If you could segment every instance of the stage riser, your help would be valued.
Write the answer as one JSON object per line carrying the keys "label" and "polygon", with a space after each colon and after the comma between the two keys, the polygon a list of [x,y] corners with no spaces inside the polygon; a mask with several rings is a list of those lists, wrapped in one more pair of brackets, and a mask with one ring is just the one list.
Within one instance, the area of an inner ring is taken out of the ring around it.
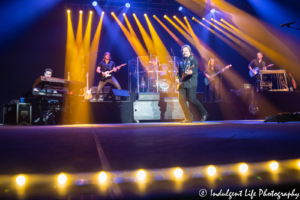
{"label": "stage riser", "polygon": [[[78,106],[84,106],[80,104],[89,104],[89,118],[81,119],[76,122],[85,123],[131,123],[134,121],[133,116],[133,104],[137,99],[137,93],[131,93],[130,102],[122,102],[122,106],[118,108],[118,104],[111,102],[79,102]],[[265,119],[265,117],[278,114],[280,112],[300,112],[300,92],[266,92],[264,93],[256,93],[256,96],[259,100],[259,112],[254,116],[258,119]],[[208,120],[236,120],[245,119],[251,115],[248,111],[249,101],[242,101],[242,98],[235,98],[240,101],[229,102],[209,103],[203,103],[203,105],[209,114]],[[161,102],[158,104],[161,114],[159,122],[169,120],[178,121],[182,118],[180,112],[181,108],[179,104],[173,106],[175,109],[172,113],[172,118],[170,115],[172,105],[167,105],[163,100],[164,97],[170,97],[172,94],[164,93],[160,95]],[[189,106],[195,120],[201,120],[201,115],[191,103]],[[37,118],[39,113],[37,102],[30,102],[33,106],[33,120]],[[201,102],[203,102],[203,93],[197,93],[197,99]],[[179,94],[173,94],[173,97],[177,96]],[[25,102],[28,102],[26,98]]]}

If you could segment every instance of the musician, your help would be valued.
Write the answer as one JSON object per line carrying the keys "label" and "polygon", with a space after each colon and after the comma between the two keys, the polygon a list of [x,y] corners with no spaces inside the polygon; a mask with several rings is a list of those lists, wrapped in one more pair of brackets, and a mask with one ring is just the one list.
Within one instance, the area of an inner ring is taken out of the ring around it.
{"label": "musician", "polygon": [[[220,81],[220,77],[219,79],[220,74],[216,76],[212,79],[211,75],[215,73],[217,73],[222,70],[218,64],[216,64],[216,60],[213,58],[212,57],[209,61],[205,71],[204,74],[208,79],[210,81],[211,81],[208,86],[208,101],[211,102],[220,100]],[[223,69],[222,72],[224,71]]]}
{"label": "musician", "polygon": [[[181,47],[181,51],[183,56],[184,57],[182,61],[180,62],[176,80],[177,84],[178,83],[182,83],[179,88],[179,102],[183,110],[185,116],[185,120],[184,120],[180,123],[192,123],[193,121],[192,115],[186,102],[186,95],[188,95],[190,103],[194,104],[201,114],[202,115],[201,122],[205,121],[208,115],[207,111],[205,109],[202,104],[198,101],[196,97],[198,72],[198,62],[196,58],[192,55],[190,46],[189,45],[185,45]],[[186,73],[187,76],[180,82],[180,78],[181,78],[183,73]],[[190,67],[193,66],[194,64],[194,67],[191,71]]]}
{"label": "musician", "polygon": [[121,87],[120,85],[113,75],[111,73],[111,76],[106,78],[105,77],[107,73],[107,72],[112,70],[116,73],[119,69],[120,71],[120,66],[118,66],[116,67],[114,62],[112,61],[111,60],[110,52],[106,52],[104,55],[103,59],[98,65],[96,71],[97,72],[100,74],[100,80],[98,85],[97,94],[98,98],[99,96],[99,94],[103,87],[106,83],[110,83],[116,87],[117,89],[121,89]]}
{"label": "musician", "polygon": [[[257,54],[257,58],[252,60],[249,65],[248,67],[254,74],[254,72],[253,68],[254,69],[258,67],[260,71],[261,70],[267,70],[267,68],[265,63],[266,62],[262,60],[263,56],[263,53],[262,52],[258,52]],[[257,73],[253,78],[254,85],[253,83],[254,87],[256,82],[258,80],[260,80],[260,73]]]}
{"label": "musician", "polygon": [[[45,118],[45,114],[49,109],[50,111],[49,105],[50,103],[59,105],[57,104],[61,103],[57,100],[49,99],[45,99],[43,98],[39,100],[39,105],[40,117],[35,120],[33,124],[45,124],[45,120],[48,120],[46,119]],[[53,71],[51,68],[47,68],[46,70],[45,68],[44,76],[47,77],[52,77]],[[46,90],[44,89],[41,90],[37,88],[33,88],[33,91],[38,92],[46,92]],[[57,93],[57,91],[55,90],[47,89],[47,93]],[[56,118],[55,120],[57,120]]]}
{"label": "musician", "polygon": [[[45,68],[44,76],[47,77],[52,77],[53,71],[51,68],[47,68],[46,70]],[[41,91],[39,89],[35,88],[33,88],[33,91]],[[52,90],[47,90],[47,92],[51,93],[52,91]],[[57,93],[57,91],[53,91],[54,92],[52,93]],[[44,89],[43,91],[45,91]]]}

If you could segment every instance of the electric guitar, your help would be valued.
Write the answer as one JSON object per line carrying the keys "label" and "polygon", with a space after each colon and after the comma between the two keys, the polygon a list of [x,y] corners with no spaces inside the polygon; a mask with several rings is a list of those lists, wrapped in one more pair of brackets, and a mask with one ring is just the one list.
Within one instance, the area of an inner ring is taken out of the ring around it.
{"label": "electric guitar", "polygon": [[206,77],[204,80],[205,85],[209,85],[209,83],[213,81],[215,76],[219,75],[218,74],[231,67],[233,65],[229,64],[231,65],[228,65],[221,70],[216,73],[214,71],[210,76],[209,74],[210,78],[210,79]]}
{"label": "electric guitar", "polygon": [[[177,83],[177,87],[176,90],[179,91],[180,87],[182,84],[183,79],[188,75],[184,72],[182,75],[182,77],[180,79],[178,85]],[[190,68],[191,71],[194,67],[194,66],[193,64]]]}
{"label": "electric guitar", "polygon": [[[257,67],[254,69],[253,70],[250,66],[249,69],[250,69],[249,72],[250,77],[254,77],[255,75],[259,73],[260,70],[259,67]],[[264,67],[269,67],[274,66],[274,64],[270,64]]]}
{"label": "electric guitar", "polygon": [[[111,76],[110,72],[111,74],[114,70],[113,69],[109,71],[104,72],[107,74],[105,75],[103,75],[101,71],[100,73],[100,79],[104,79],[110,77]],[[116,67],[116,68],[121,67],[126,65],[126,63],[125,63],[123,64],[122,64]]]}
{"label": "electric guitar", "polygon": [[87,85],[85,89],[84,90],[84,99],[87,100],[91,99],[92,97],[91,88],[89,89],[88,79],[89,75],[87,72],[86,76],[87,80],[86,78],[86,85]]}

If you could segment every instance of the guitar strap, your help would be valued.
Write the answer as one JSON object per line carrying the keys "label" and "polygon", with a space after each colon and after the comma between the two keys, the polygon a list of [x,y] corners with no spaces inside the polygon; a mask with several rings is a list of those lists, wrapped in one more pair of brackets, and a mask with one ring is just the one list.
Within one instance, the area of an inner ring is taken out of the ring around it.
{"label": "guitar strap", "polygon": [[185,65],[185,72],[186,72],[190,69],[191,65],[190,59],[188,57],[184,63]]}

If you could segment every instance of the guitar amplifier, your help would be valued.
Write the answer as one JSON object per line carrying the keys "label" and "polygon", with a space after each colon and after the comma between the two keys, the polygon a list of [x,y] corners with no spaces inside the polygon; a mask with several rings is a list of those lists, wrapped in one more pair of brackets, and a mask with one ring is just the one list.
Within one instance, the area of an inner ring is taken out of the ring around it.
{"label": "guitar amplifier", "polygon": [[133,104],[133,117],[134,121],[145,120],[160,120],[161,118],[161,113],[159,105],[159,101],[135,101]]}
{"label": "guitar amplifier", "polygon": [[138,93],[138,101],[159,101],[160,99],[160,93]]}
{"label": "guitar amplifier", "polygon": [[3,106],[3,124],[6,125],[31,125],[32,121],[32,107],[30,103],[26,103],[14,102],[13,103],[5,104]]}
{"label": "guitar amplifier", "polygon": [[[178,120],[185,119],[185,116],[182,109],[178,99],[178,97],[166,97],[165,96],[164,101],[166,105],[166,110],[164,114],[164,119],[167,120]],[[189,106],[188,102],[187,100],[187,105]]]}

